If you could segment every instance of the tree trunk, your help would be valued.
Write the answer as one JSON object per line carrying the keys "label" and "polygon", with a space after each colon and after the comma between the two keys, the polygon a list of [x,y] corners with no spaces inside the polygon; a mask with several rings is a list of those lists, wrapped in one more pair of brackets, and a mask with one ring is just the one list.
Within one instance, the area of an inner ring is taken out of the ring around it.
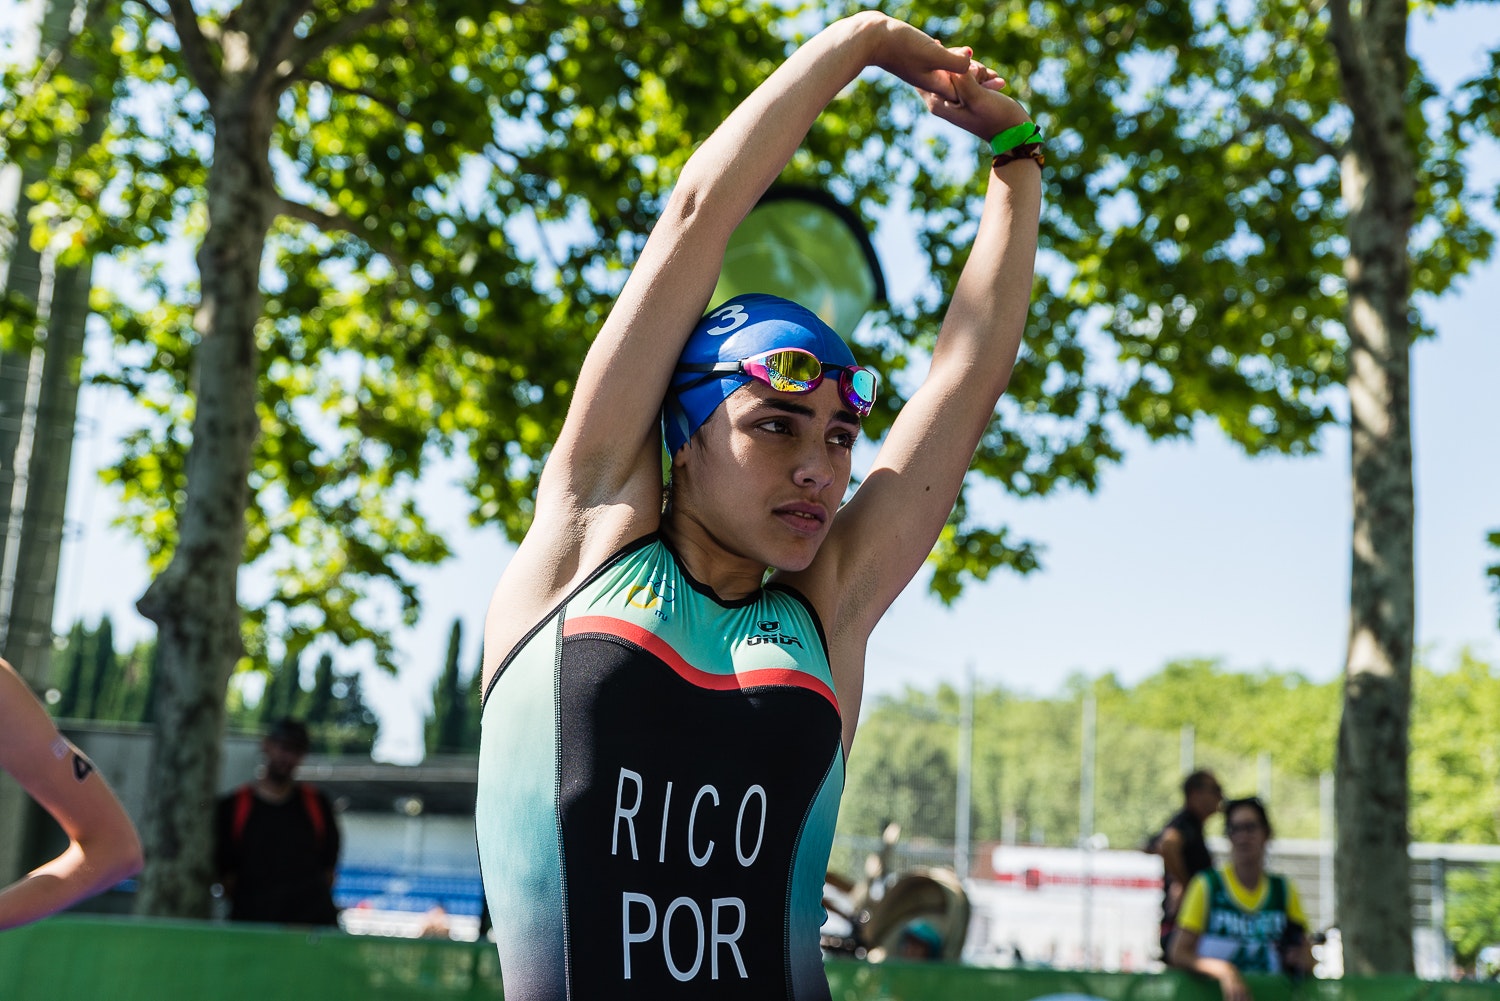
{"label": "tree trunk", "polygon": [[1410,264],[1407,251],[1414,206],[1414,155],[1406,132],[1408,64],[1405,0],[1366,0],[1352,19],[1347,0],[1333,0],[1333,40],[1339,55],[1346,99],[1353,114],[1351,141],[1342,160],[1342,192],[1349,212],[1348,309],[1353,511],[1350,631],[1336,778],[1337,854],[1337,908],[1348,974],[1411,974],[1413,967],[1408,818],[1408,736],[1414,625],[1414,511],[1409,373]]}
{"label": "tree trunk", "polygon": [[[13,240],[0,248],[0,291],[18,297],[45,315],[48,304],[43,302],[43,254],[31,246],[28,216],[34,204],[24,193],[31,185],[45,178],[52,165],[48,160],[27,160],[8,164],[0,163],[0,219],[14,219]],[[0,569],[14,561],[14,544],[20,533],[20,511],[12,503],[18,477],[16,459],[26,414],[33,355],[32,351],[0,351]],[[34,16],[34,31],[17,30],[20,40],[14,57],[18,65],[40,65],[65,47],[73,0],[45,0],[22,12]],[[11,604],[9,589],[14,579],[0,572],[0,650],[4,650]],[[34,685],[39,679],[28,678]]]}
{"label": "tree trunk", "polygon": [[[25,477],[24,504],[4,638],[5,655],[23,676],[40,681],[51,661],[53,638],[52,625],[77,417],[92,270],[92,261],[66,268],[48,261],[49,292],[41,340],[42,358],[27,462],[17,470]],[[109,81],[97,79],[85,122],[75,143],[78,150],[88,149],[102,138],[107,121],[111,96]],[[82,30],[86,33],[109,29],[100,4],[88,4]],[[64,62],[64,72],[78,80],[98,76],[73,56]],[[73,151],[64,147],[59,157],[71,156]]]}
{"label": "tree trunk", "polygon": [[139,611],[158,625],[157,737],[152,759],[144,837],[147,863],[137,910],[143,914],[207,917],[213,873],[213,808],[225,722],[225,697],[229,677],[242,649],[237,579],[244,551],[249,472],[256,432],[257,362],[255,328],[261,314],[260,265],[276,195],[267,160],[274,100],[262,97],[247,80],[244,93],[226,89],[215,109],[215,145],[207,192],[209,224],[199,256],[202,296],[195,322],[201,337],[193,358],[196,411],[186,469],[186,494],[178,521],[179,538],[171,562],[138,602]]}
{"label": "tree trunk", "polygon": [[91,268],[83,267],[56,268],[50,297],[51,311],[46,323],[44,352],[40,361],[40,382],[34,414],[29,416],[30,440],[21,444],[28,452],[24,465],[17,463],[24,485],[20,536],[16,544],[14,579],[4,637],[5,657],[35,686],[42,687],[51,659],[54,639],[52,624],[65,521],[65,510],[76,424]]}

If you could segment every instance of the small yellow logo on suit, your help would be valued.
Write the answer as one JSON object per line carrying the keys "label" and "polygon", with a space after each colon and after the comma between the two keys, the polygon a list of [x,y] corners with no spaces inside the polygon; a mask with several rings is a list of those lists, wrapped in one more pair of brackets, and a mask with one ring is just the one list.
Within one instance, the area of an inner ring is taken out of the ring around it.
{"label": "small yellow logo on suit", "polygon": [[629,588],[627,594],[627,603],[634,607],[654,611],[661,615],[663,606],[673,604],[675,597],[675,588],[671,582],[664,580],[651,580],[643,585],[634,585]]}

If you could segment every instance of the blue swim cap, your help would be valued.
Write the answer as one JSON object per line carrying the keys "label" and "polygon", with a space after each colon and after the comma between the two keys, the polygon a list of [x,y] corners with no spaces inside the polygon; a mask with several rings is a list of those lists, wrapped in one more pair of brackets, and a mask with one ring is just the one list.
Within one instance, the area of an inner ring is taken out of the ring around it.
{"label": "blue swim cap", "polygon": [[[813,312],[789,300],[765,293],[747,293],[731,298],[704,316],[693,330],[678,361],[678,366],[736,362],[776,348],[802,348],[828,364],[855,366],[854,355],[838,334]],[[745,372],[687,373],[679,371],[674,373],[662,407],[662,428],[669,454],[675,455],[729,395],[752,380]]]}

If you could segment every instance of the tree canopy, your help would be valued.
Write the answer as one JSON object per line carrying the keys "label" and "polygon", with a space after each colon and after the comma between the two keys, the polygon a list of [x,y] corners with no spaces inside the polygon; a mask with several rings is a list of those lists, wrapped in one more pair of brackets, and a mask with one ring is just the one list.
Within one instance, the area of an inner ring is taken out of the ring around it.
{"label": "tree canopy", "polygon": [[[573,373],[690,148],[778,61],[797,31],[775,5],[584,5],[559,1],[486,9],[458,3],[283,4],[300,38],[266,152],[277,193],[257,335],[260,395],[246,560],[270,572],[272,592],[246,600],[250,655],[273,633],[296,645],[316,634],[374,643],[377,662],[391,664],[390,629],[414,616],[418,597],[403,568],[443,560],[448,550],[417,504],[413,488],[432,454],[466,452],[473,517],[519,539],[529,521],[536,474],[564,411]],[[1158,437],[1185,435],[1206,415],[1249,451],[1312,449],[1341,374],[1340,210],[1332,152],[1344,128],[1334,71],[1314,55],[1324,20],[1299,4],[1272,5],[1252,19],[1204,18],[1179,5],[1040,4],[1027,14],[916,3],[895,11],[945,38],[982,40],[979,54],[1004,70],[1051,137],[1044,265],[1027,354],[975,470],[1019,495],[1097,484],[1102,467],[1120,458],[1123,423]],[[204,231],[215,71],[201,70],[257,4],[199,11],[203,39],[186,51],[162,10],[127,1],[107,40],[117,101],[106,137],[48,181],[37,237],[111,251],[113,279],[94,294],[122,349],[102,377],[132,389],[153,418],[128,436],[113,478],[156,571],[170,561],[185,482],[198,278],[180,267],[184,248]],[[979,189],[964,138],[911,132],[919,108],[903,91],[875,78],[823,117],[786,179],[824,184],[866,216],[895,203],[912,212],[930,279],[917,298],[874,316],[860,353],[896,374],[918,362],[967,250]],[[1422,207],[1435,220],[1418,245],[1420,290],[1439,294],[1489,247],[1460,159],[1485,108],[1476,81],[1461,114],[1440,115],[1441,99],[1419,76],[1412,85],[1434,127],[1421,138],[1432,181]],[[997,565],[1034,568],[1038,551],[964,501],[935,555],[934,588],[945,597]],[[78,127],[79,100],[91,84],[11,67],[9,155]],[[901,403],[899,375],[870,427],[877,436]]]}

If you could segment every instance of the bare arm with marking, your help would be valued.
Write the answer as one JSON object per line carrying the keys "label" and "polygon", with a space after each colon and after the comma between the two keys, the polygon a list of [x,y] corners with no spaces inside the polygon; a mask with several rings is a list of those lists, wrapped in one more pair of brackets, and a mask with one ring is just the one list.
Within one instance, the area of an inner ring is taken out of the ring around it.
{"label": "bare arm with marking", "polygon": [[143,862],[141,844],[127,813],[91,762],[58,732],[45,710],[11,666],[0,660],[0,764],[61,826],[71,842],[64,852],[0,891],[0,930],[34,921],[111,887],[139,871]]}

